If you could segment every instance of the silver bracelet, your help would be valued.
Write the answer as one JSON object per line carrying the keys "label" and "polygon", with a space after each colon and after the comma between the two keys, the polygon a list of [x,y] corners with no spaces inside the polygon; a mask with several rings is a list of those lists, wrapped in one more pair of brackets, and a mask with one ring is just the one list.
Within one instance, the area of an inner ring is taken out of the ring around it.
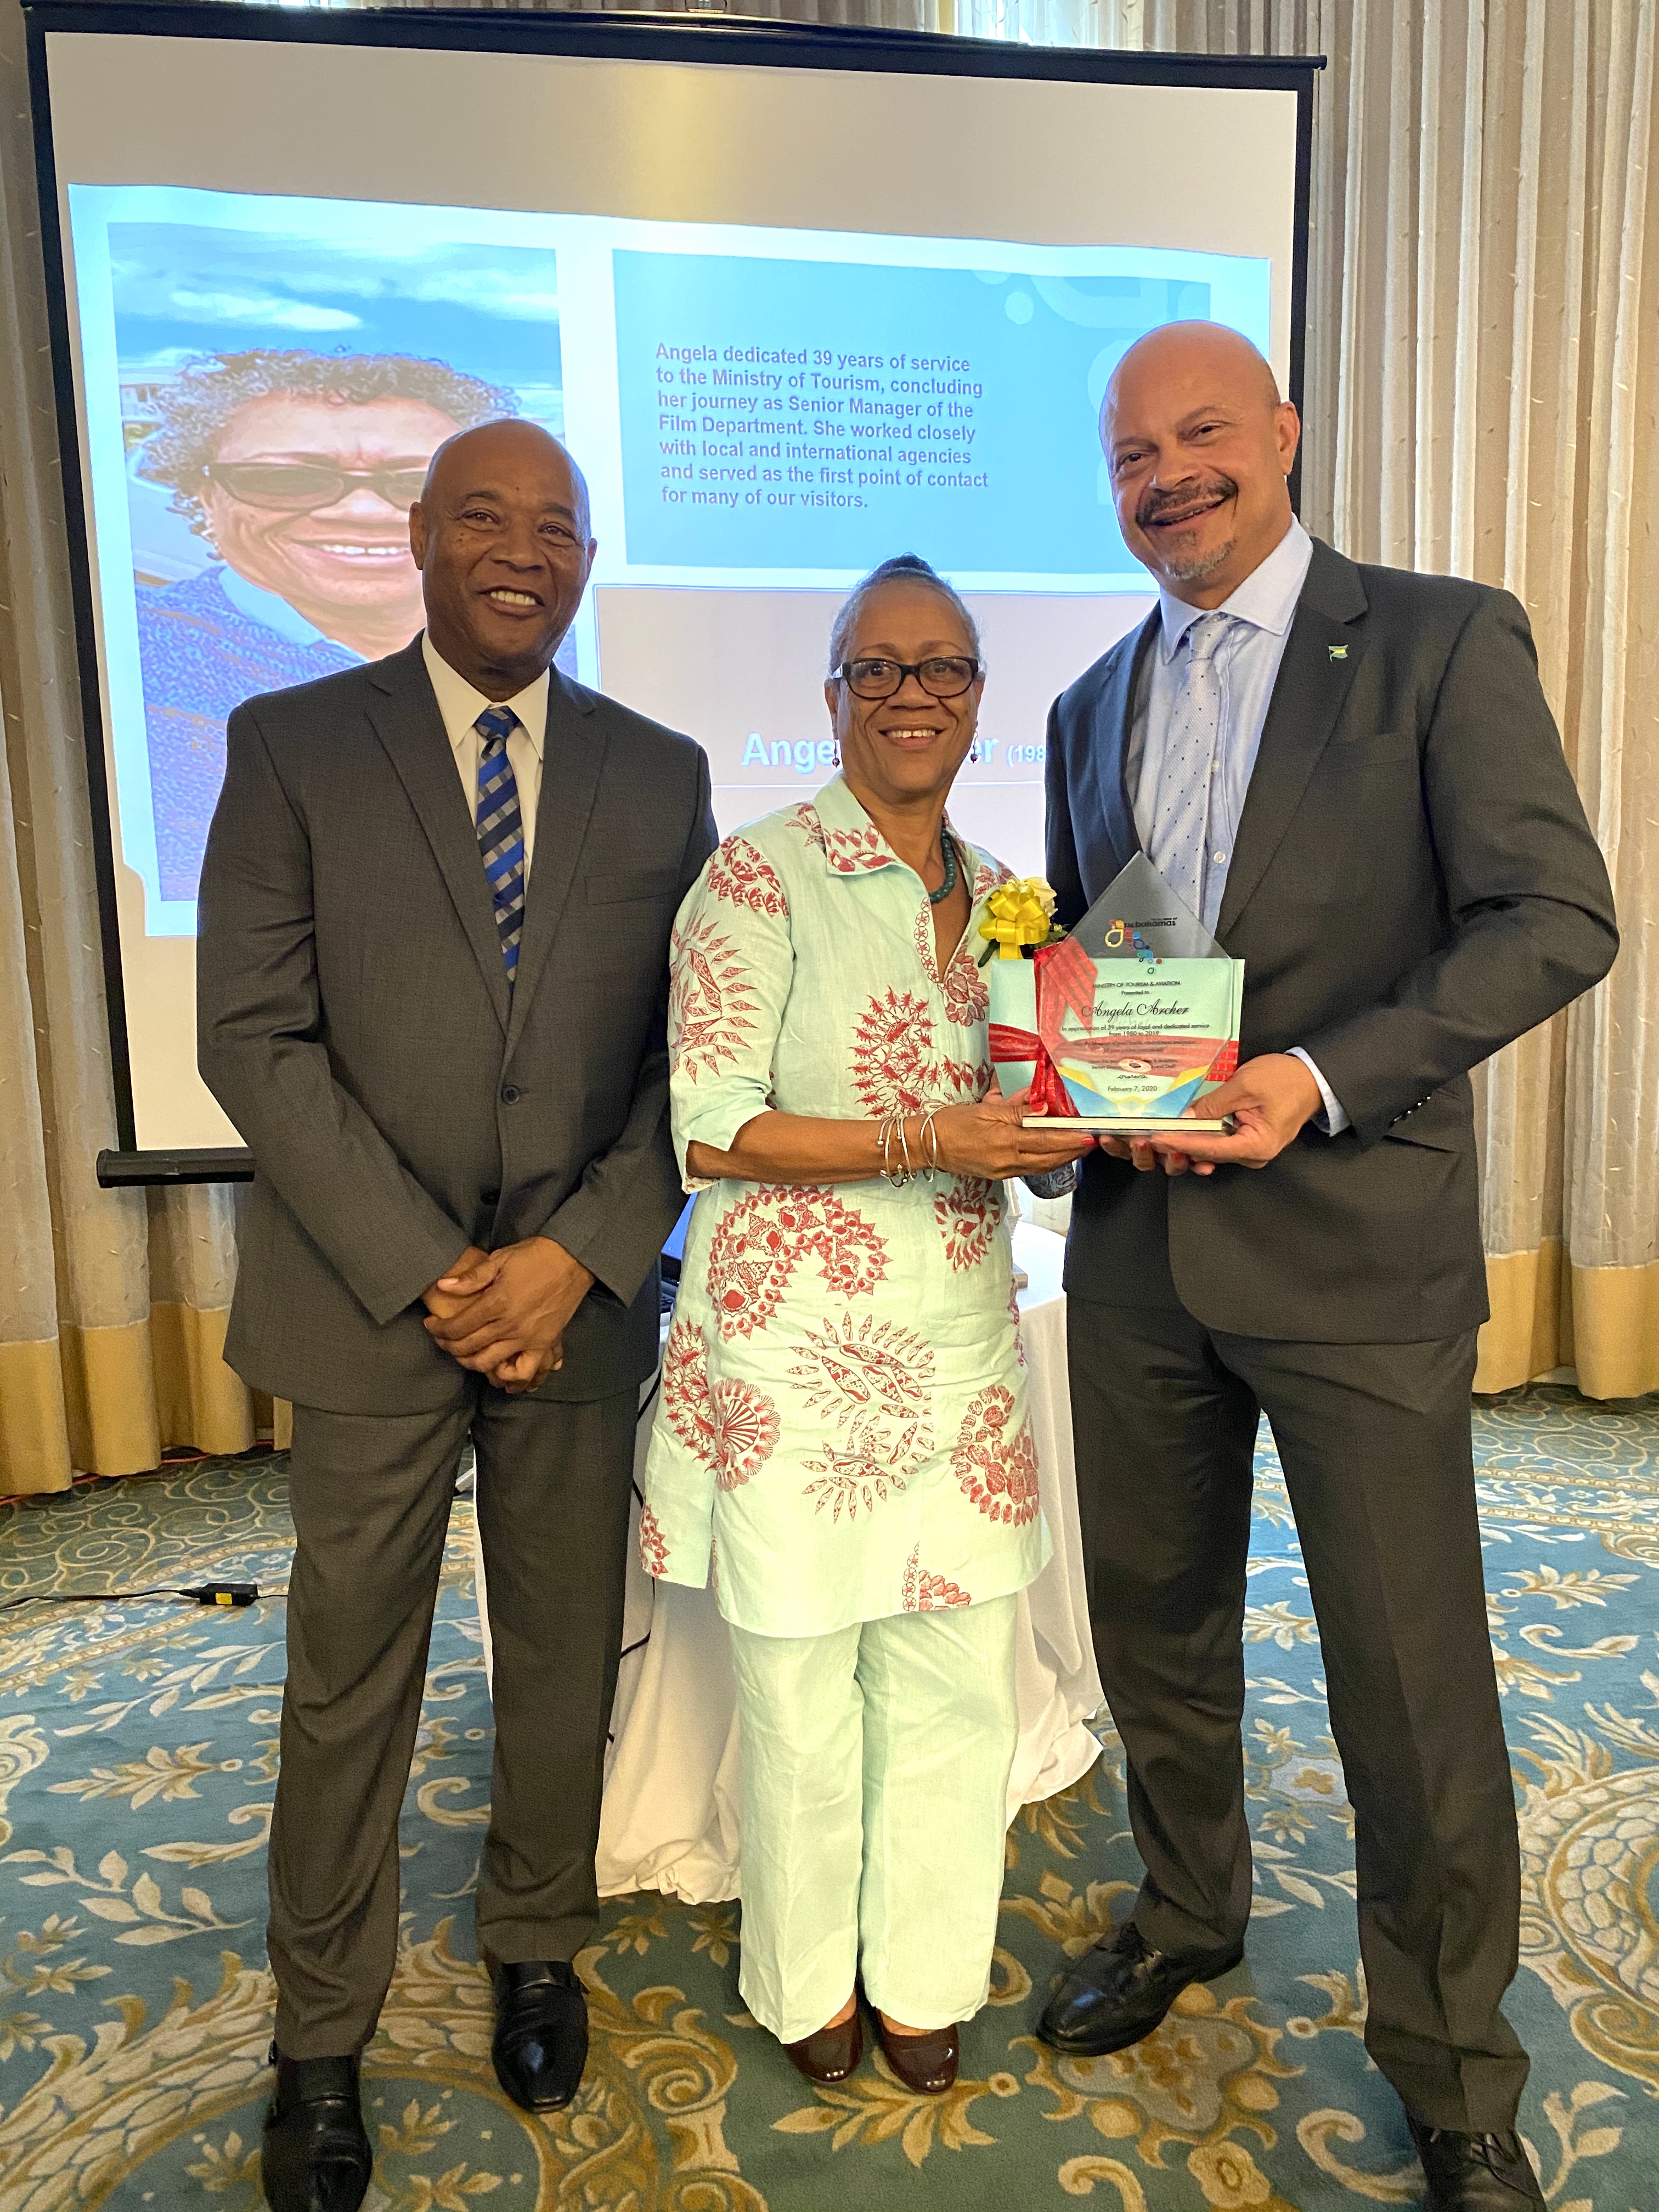
{"label": "silver bracelet", "polygon": [[930,1148],[931,1156],[926,1159],[921,1172],[931,1186],[939,1166],[939,1145],[934,1117],[942,1110],[943,1102],[935,1101],[927,1105],[923,1111],[919,1134],[919,1151],[926,1147]]}
{"label": "silver bracelet", "polygon": [[[879,1124],[878,1139],[881,1164],[879,1171],[883,1178],[895,1189],[904,1188],[914,1178],[903,1127],[902,1109],[887,1113]],[[892,1139],[896,1130],[902,1163],[896,1170],[892,1161]]]}

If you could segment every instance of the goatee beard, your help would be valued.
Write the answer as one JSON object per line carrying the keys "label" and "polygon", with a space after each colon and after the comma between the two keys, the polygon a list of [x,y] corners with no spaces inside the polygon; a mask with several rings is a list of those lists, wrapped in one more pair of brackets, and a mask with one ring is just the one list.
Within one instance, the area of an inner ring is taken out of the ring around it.
{"label": "goatee beard", "polygon": [[1187,558],[1165,556],[1161,564],[1162,572],[1171,582],[1186,585],[1205,582],[1229,561],[1233,552],[1236,541],[1230,539],[1218,546]]}

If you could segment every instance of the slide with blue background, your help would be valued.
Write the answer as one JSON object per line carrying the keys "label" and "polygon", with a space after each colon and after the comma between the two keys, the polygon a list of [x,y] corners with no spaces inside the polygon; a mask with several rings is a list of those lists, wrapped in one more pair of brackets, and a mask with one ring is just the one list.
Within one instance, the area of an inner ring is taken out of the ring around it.
{"label": "slide with blue background", "polygon": [[617,251],[612,258],[626,521],[629,563],[745,570],[860,571],[872,550],[925,543],[936,566],[984,576],[1098,576],[1133,571],[1102,487],[1095,423],[1103,381],[1127,343],[1158,323],[1211,314],[1211,285],[1185,276],[1018,276],[1006,270]]}

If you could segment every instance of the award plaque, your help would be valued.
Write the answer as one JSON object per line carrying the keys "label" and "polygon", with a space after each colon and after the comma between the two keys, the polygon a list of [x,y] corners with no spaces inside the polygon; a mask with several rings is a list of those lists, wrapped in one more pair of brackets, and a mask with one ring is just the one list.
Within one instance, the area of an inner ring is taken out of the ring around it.
{"label": "award plaque", "polygon": [[1243,963],[1228,957],[1141,854],[1130,862],[1069,935],[1036,948],[1028,957],[996,958],[988,968],[991,1058],[1005,1096],[1030,1086],[1034,1112],[1025,1117],[1026,1127],[1050,1126],[1056,1118],[1073,1120],[1090,1131],[1115,1134],[1162,1133],[1179,1117],[1191,1131],[1225,1132],[1231,1123],[1186,1111],[1229,1079],[1237,1066]]}

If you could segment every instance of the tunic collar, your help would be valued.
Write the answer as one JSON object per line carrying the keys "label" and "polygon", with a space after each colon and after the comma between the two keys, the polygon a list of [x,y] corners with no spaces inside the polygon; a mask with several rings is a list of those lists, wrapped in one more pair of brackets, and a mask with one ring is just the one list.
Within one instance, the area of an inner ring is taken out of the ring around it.
{"label": "tunic collar", "polygon": [[[811,843],[821,852],[826,873],[847,877],[907,865],[896,854],[839,773],[798,811]],[[963,860],[974,865],[972,898],[975,908],[1001,877],[956,828],[947,811],[945,820]]]}

